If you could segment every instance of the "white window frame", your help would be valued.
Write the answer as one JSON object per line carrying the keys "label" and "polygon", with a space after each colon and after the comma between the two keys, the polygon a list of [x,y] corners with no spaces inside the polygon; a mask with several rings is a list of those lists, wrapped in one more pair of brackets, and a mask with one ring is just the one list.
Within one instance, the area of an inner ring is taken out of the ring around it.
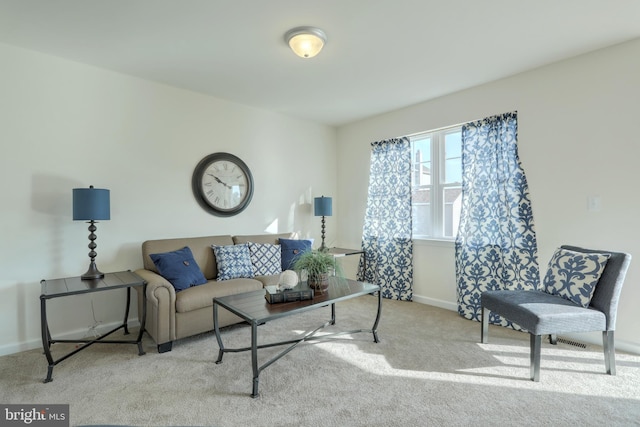
{"label": "white window frame", "polygon": [[[414,140],[423,139],[428,136],[431,141],[431,169],[430,200],[431,229],[434,235],[412,235],[413,240],[444,241],[454,242],[456,231],[454,228],[452,236],[445,236],[444,230],[445,224],[445,209],[444,190],[448,188],[461,188],[461,182],[449,183],[445,183],[444,170],[444,166],[447,159],[445,157],[445,141],[448,134],[462,132],[462,125],[453,126],[415,134],[409,137],[412,144],[412,153]],[[415,170],[415,159],[412,158],[412,171]]]}

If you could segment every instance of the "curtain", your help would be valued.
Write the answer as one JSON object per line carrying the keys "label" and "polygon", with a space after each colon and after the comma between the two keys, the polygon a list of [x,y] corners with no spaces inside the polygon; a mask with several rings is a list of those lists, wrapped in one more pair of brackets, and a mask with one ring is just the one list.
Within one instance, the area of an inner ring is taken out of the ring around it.
{"label": "curtain", "polygon": [[372,143],[368,196],[363,229],[362,248],[365,254],[361,257],[357,276],[358,280],[381,285],[384,298],[412,301],[413,273],[412,212],[411,201],[411,144],[409,138],[405,137]]}
{"label": "curtain", "polygon": [[[455,261],[459,314],[468,319],[481,321],[481,292],[488,290],[538,289],[540,283],[536,236],[528,185],[517,151],[517,112],[511,112],[464,125],[462,129],[462,203],[460,223],[455,243]],[[492,313],[491,323],[518,328],[507,321]]]}

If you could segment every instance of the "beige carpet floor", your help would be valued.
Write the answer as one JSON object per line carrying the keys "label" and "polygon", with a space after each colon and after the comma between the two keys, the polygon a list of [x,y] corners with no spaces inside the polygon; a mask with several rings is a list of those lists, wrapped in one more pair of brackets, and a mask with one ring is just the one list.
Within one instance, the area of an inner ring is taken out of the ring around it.
{"label": "beige carpet floor", "polygon": [[[43,384],[47,364],[41,349],[0,357],[0,402],[24,404],[70,404],[70,425],[193,426],[468,426],[500,425],[515,426],[565,425],[618,426],[640,425],[640,355],[617,353],[618,376],[605,375],[602,347],[588,345],[585,349],[564,343],[543,345],[541,383],[529,381],[529,340],[526,334],[491,325],[489,344],[479,344],[479,324],[460,318],[456,313],[422,304],[383,300],[383,312],[379,329],[380,343],[374,343],[371,334],[361,333],[326,342],[303,344],[263,371],[260,377],[260,398],[251,398],[250,353],[228,353],[220,366],[215,364],[218,346],[212,333],[176,342],[171,353],[157,354],[154,343],[145,335],[146,356],[138,356],[135,346],[95,345],[54,367],[52,383]],[[329,317],[328,307],[295,317],[276,320],[260,327],[260,336],[269,341],[284,339],[314,328]],[[370,327],[375,315],[376,298],[368,296],[337,304],[337,326],[328,329]],[[248,346],[250,329],[242,324],[224,330],[223,337],[226,347]],[[264,362],[282,348],[262,349],[259,361]],[[67,344],[54,344],[56,355],[65,353]]]}

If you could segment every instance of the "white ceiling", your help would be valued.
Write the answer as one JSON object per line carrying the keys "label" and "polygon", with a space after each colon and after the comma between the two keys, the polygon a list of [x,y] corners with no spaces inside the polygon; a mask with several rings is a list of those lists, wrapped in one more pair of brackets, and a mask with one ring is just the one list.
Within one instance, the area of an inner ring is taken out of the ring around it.
{"label": "white ceiling", "polygon": [[[0,0],[0,42],[50,54],[252,106],[332,125],[339,125],[410,105],[587,52],[640,37],[640,0],[204,0]],[[318,26],[326,32],[329,41],[320,55],[312,59],[299,59],[286,46],[282,36],[288,29],[302,25]]]}

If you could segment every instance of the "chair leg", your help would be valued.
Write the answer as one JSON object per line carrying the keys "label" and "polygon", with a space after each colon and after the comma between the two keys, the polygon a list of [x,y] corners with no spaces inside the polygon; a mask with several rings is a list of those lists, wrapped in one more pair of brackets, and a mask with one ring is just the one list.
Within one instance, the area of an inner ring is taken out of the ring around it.
{"label": "chair leg", "polygon": [[482,307],[481,333],[481,343],[488,343],[488,329],[490,310],[486,308]]}
{"label": "chair leg", "polygon": [[530,334],[530,372],[531,380],[535,382],[539,382],[540,374],[540,368],[541,346],[541,335]]}
{"label": "chair leg", "polygon": [[602,335],[603,337],[603,343],[605,363],[606,373],[610,375],[616,375],[615,356],[614,335],[614,331],[603,331]]}

